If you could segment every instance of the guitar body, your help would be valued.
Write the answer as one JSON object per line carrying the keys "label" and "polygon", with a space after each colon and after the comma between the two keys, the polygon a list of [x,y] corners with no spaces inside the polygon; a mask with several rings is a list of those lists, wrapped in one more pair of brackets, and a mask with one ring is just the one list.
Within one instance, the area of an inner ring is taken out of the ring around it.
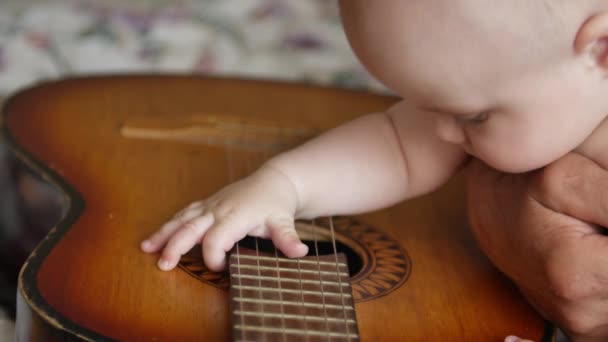
{"label": "guitar body", "polygon": [[[76,340],[219,341],[231,339],[230,308],[226,274],[207,272],[197,250],[185,255],[178,269],[163,273],[156,268],[157,255],[147,255],[139,250],[139,243],[186,204],[209,195],[236,178],[241,177],[274,153],[359,115],[388,108],[397,99],[361,92],[266,82],[178,76],[141,76],[82,78],[43,84],[19,93],[7,101],[3,111],[6,140],[19,157],[65,194],[66,214],[26,261],[19,277],[17,335],[18,341]],[[514,287],[486,260],[475,244],[466,225],[464,188],[461,175],[433,194],[381,211],[355,217],[335,218],[337,238],[358,260],[350,278],[361,340],[448,341],[501,341],[509,333],[537,340],[551,340],[554,332],[519,295]],[[312,224],[319,229],[329,226],[325,219]]]}

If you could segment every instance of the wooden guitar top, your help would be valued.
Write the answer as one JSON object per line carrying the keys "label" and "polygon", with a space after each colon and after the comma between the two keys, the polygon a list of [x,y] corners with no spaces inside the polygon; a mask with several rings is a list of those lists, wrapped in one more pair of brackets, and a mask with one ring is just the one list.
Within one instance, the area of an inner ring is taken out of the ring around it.
{"label": "wooden guitar top", "polygon": [[[229,308],[225,274],[209,273],[202,265],[198,251],[184,256],[181,267],[168,273],[157,270],[155,256],[140,252],[139,243],[184,205],[207,196],[250,171],[273,154],[350,119],[369,112],[383,110],[398,99],[363,92],[270,82],[161,75],[122,76],[78,78],[39,85],[9,98],[3,110],[5,134],[10,147],[38,173],[65,193],[66,215],[33,252],[21,271],[17,328],[19,340],[82,339],[88,340],[217,341],[230,339]],[[433,194],[380,211],[352,218],[336,218],[337,230],[343,243],[353,250],[361,264],[351,281],[361,340],[448,341],[500,341],[510,333],[536,340],[552,340],[552,330],[519,295],[513,285],[493,268],[477,247],[467,228],[461,175]],[[323,219],[314,224],[324,227]]]}

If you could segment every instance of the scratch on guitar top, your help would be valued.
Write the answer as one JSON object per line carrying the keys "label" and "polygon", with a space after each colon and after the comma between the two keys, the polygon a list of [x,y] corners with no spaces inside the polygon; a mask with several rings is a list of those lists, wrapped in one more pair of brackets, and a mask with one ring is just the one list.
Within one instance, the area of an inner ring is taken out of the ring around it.
{"label": "scratch on guitar top", "polygon": [[124,138],[174,141],[188,143],[212,145],[226,145],[240,148],[274,150],[281,150],[308,139],[317,134],[317,130],[300,125],[275,123],[274,121],[224,116],[204,115],[200,114],[181,117],[155,117],[145,116],[128,119],[120,128],[120,133]]}

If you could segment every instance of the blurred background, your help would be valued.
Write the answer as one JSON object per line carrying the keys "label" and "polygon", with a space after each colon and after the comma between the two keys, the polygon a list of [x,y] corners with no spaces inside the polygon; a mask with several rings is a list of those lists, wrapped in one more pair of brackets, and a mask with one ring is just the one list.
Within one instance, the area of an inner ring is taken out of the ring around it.
{"label": "blurred background", "polygon": [[[363,70],[352,53],[343,33],[335,0],[195,0],[173,1],[148,0],[130,1],[106,0],[0,0],[0,103],[13,93],[41,81],[86,74],[140,72],[169,72],[278,80],[365,89],[382,93],[387,91]],[[25,168],[9,151],[0,138],[0,341],[12,340],[17,273],[24,260],[61,215],[59,195]]]}

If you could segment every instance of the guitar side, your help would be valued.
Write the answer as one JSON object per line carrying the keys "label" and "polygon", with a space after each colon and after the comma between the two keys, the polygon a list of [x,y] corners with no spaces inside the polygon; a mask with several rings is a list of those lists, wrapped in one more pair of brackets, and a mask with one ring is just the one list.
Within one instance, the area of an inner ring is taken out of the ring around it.
{"label": "guitar side", "polygon": [[[183,205],[215,191],[228,181],[227,159],[241,161],[235,172],[241,175],[259,163],[263,157],[235,147],[268,141],[261,131],[244,138],[212,125],[216,117],[230,124],[255,121],[255,126],[279,123],[283,135],[290,136],[300,132],[320,132],[363,113],[382,110],[394,102],[394,98],[352,91],[264,82],[177,76],[139,76],[81,78],[44,84],[15,95],[4,107],[5,134],[12,149],[35,171],[62,190],[66,200],[67,214],[30,256],[19,277],[18,340],[82,339],[87,340],[227,340],[230,336],[227,291],[196,278],[180,269],[167,273],[156,270],[155,257],[140,252],[137,244]],[[482,257],[466,228],[462,182],[459,177],[435,194],[388,209],[356,218],[395,239],[412,260],[410,277],[388,294],[355,304],[362,340],[397,338],[409,340],[491,341],[513,333],[539,340],[552,340],[552,330],[519,296],[514,288]],[[361,287],[373,292],[375,284],[361,280]],[[201,131],[206,138],[215,133],[214,140],[200,139]]]}

